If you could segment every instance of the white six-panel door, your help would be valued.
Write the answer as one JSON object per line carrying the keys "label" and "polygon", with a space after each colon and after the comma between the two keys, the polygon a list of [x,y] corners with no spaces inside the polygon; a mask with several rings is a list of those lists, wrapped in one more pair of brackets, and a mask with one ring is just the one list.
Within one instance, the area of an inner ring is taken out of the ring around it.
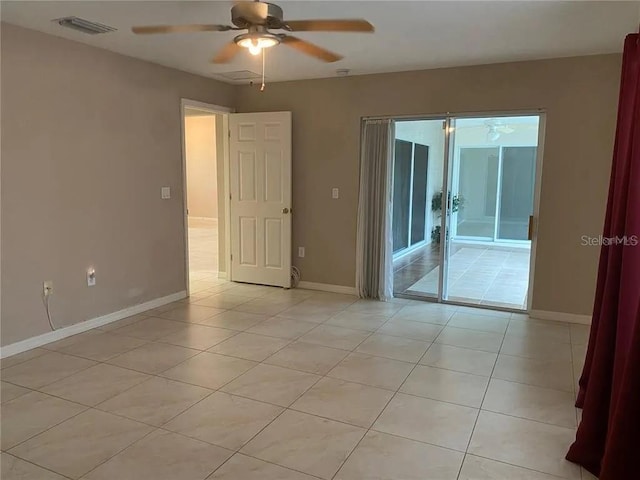
{"label": "white six-panel door", "polygon": [[230,144],[230,194],[231,280],[235,281],[285,287],[290,287],[291,265],[291,112],[229,114]]}

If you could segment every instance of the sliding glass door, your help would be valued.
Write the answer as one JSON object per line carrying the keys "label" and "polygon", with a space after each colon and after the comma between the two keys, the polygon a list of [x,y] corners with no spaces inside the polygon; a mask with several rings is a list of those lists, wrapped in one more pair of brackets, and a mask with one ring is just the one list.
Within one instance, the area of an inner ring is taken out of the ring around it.
{"label": "sliding glass door", "polygon": [[439,290],[440,238],[441,211],[439,205],[435,208],[434,203],[442,194],[442,177],[444,158],[445,133],[443,127],[443,119],[435,120],[419,120],[399,121],[395,123],[396,138],[393,162],[392,229],[394,281],[394,293],[433,298],[438,298]]}
{"label": "sliding glass door", "polygon": [[457,201],[464,201],[464,209],[456,209],[455,222],[452,231],[453,235],[460,238],[497,241],[501,240],[528,241],[528,221],[533,209],[536,159],[537,150],[536,146],[514,146],[510,147],[461,147],[454,161],[452,182]]}
{"label": "sliding glass door", "polygon": [[512,117],[480,118],[465,117],[452,119],[452,127],[449,139],[448,176],[447,231],[444,255],[443,300],[471,304],[525,310],[527,305],[531,248],[531,223],[534,212],[537,154],[540,116],[513,116]]}
{"label": "sliding glass door", "polygon": [[433,119],[399,120],[395,122],[396,137],[393,163],[392,226],[394,281],[394,294],[409,297],[428,298],[440,301],[522,310],[527,308],[531,258],[531,228],[534,212],[540,119],[539,115],[487,117],[456,116]]}
{"label": "sliding glass door", "polygon": [[[454,168],[452,178],[454,197],[458,204],[454,212],[455,223],[452,225],[451,232],[453,236],[482,240],[495,239],[495,227],[497,219],[496,208],[500,147],[464,147],[459,150],[456,162],[452,164]],[[463,198],[464,204],[462,209],[460,203]]]}
{"label": "sliding glass door", "polygon": [[496,231],[496,239],[522,241],[529,241],[529,218],[532,214],[534,205],[535,175],[537,146],[515,146],[511,147],[502,147],[502,160],[499,191],[499,214]]}

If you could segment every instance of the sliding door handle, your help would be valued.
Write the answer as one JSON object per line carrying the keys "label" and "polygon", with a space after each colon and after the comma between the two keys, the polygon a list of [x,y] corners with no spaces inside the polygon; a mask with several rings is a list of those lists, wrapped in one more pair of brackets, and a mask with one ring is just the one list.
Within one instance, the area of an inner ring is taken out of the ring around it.
{"label": "sliding door handle", "polygon": [[532,241],[533,236],[534,220],[534,216],[532,215],[529,216],[528,231],[528,240]]}

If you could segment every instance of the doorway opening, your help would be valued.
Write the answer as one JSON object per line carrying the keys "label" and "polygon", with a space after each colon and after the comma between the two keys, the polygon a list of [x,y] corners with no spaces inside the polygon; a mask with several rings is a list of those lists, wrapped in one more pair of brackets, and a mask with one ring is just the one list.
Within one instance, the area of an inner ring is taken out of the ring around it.
{"label": "doorway opening", "polygon": [[456,116],[427,119],[404,119],[395,121],[395,148],[393,162],[392,225],[394,294],[398,296],[513,310],[527,310],[530,306],[530,288],[535,249],[534,222],[537,215],[543,114],[530,115]]}
{"label": "doorway opening", "polygon": [[187,291],[191,294],[199,293],[220,283],[220,278],[225,278],[224,230],[226,209],[224,168],[225,164],[226,114],[223,108],[183,99],[182,110],[185,231]]}

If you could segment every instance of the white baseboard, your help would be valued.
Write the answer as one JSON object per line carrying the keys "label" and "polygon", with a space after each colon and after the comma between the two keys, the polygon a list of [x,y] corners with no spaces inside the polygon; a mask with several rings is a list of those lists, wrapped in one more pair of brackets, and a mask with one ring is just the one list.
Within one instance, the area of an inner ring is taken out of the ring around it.
{"label": "white baseboard", "polygon": [[224,271],[219,271],[217,277],[217,278],[222,279],[227,279],[227,273]]}
{"label": "white baseboard", "polygon": [[552,321],[564,322],[571,323],[589,325],[591,324],[591,315],[584,315],[549,311],[535,310],[531,310],[528,314],[530,318]]}
{"label": "white baseboard", "polygon": [[321,291],[343,294],[352,295],[356,295],[356,291],[355,287],[351,287],[338,285],[327,284],[312,282],[304,281],[300,281],[297,288],[305,289]]}
{"label": "white baseboard", "polygon": [[17,342],[0,348],[0,358],[4,358],[66,338],[131,316],[155,308],[186,298],[186,291],[182,291],[173,294],[136,305],[108,314],[81,322]]}

